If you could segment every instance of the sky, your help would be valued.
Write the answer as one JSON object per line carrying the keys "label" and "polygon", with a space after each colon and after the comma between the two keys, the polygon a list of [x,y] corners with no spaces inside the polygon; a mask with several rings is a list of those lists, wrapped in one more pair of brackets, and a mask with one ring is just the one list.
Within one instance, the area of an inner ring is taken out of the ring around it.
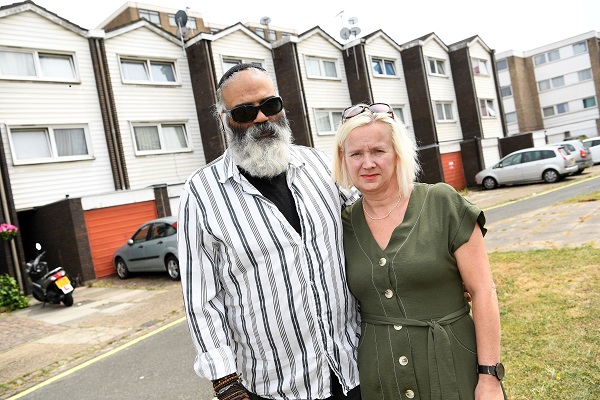
{"label": "sky", "polygon": [[[478,35],[489,47],[498,53],[510,50],[527,51],[591,31],[600,31],[600,0],[573,0],[563,3],[555,3],[539,0],[507,0],[492,2],[486,1],[446,0],[386,1],[377,6],[367,0],[324,0],[270,1],[230,0],[212,1],[188,0],[147,0],[139,3],[184,10],[188,8],[201,14],[205,22],[228,26],[236,23],[259,22],[262,17],[269,16],[272,27],[294,28],[300,34],[317,25],[341,43],[346,43],[340,36],[340,29],[358,27],[360,31],[359,37],[381,29],[397,43],[402,44],[433,32],[447,45]],[[126,2],[125,0],[32,0],[38,5],[86,29],[94,29]],[[8,5],[19,1],[0,0],[0,6]],[[353,17],[359,19],[354,25],[348,21]]]}

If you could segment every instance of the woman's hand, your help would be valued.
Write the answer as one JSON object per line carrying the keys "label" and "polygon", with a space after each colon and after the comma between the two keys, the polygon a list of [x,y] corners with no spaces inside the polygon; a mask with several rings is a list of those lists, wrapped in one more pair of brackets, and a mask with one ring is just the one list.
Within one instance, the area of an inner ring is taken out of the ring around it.
{"label": "woman's hand", "polygon": [[500,382],[495,376],[490,375],[480,374],[478,383],[476,387],[475,394],[475,400],[504,400],[504,396]]}

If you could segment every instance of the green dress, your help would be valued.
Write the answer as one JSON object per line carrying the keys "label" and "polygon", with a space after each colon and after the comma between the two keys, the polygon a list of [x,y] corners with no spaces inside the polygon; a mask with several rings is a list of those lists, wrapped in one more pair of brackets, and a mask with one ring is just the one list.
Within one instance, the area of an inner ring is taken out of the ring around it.
{"label": "green dress", "polygon": [[366,400],[383,399],[445,399],[458,400],[473,399],[478,378],[476,346],[474,325],[463,292],[462,281],[454,255],[455,250],[469,240],[477,222],[484,232],[485,217],[480,209],[466,200],[449,185],[442,183],[432,185],[415,183],[403,221],[394,231],[386,249],[382,251],[373,237],[364,216],[361,199],[343,211],[344,235],[347,279],[350,290],[359,302],[362,322],[358,356],[362,398]]}

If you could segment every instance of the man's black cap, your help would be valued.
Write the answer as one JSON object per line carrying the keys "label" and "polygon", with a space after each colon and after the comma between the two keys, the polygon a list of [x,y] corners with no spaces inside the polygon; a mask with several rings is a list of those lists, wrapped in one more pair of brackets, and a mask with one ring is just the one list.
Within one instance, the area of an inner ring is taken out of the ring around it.
{"label": "man's black cap", "polygon": [[224,82],[228,79],[234,74],[240,71],[249,69],[254,68],[252,69],[257,69],[262,71],[267,72],[260,64],[256,63],[241,63],[235,65],[228,70],[222,77],[219,82],[217,88],[220,88]]}

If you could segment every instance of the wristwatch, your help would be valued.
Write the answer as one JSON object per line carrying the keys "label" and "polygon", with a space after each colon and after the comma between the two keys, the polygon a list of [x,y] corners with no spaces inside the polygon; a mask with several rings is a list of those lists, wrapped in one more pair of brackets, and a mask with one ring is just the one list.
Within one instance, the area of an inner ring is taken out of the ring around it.
{"label": "wristwatch", "polygon": [[499,362],[495,365],[491,366],[488,366],[478,365],[478,373],[481,374],[487,374],[495,376],[498,380],[502,380],[504,378],[505,374],[505,370],[503,364]]}

